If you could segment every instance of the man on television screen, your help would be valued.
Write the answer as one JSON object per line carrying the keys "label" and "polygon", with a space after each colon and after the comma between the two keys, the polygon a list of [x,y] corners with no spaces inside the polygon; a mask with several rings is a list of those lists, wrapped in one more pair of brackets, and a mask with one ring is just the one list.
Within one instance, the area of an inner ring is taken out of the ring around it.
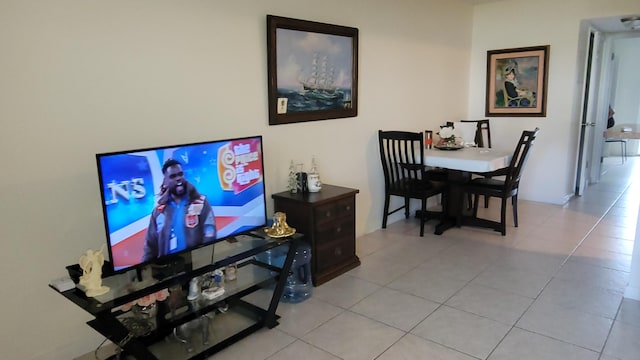
{"label": "man on television screen", "polygon": [[212,208],[205,196],[201,195],[193,185],[185,179],[181,162],[170,158],[163,164],[162,171],[164,177],[161,195],[157,205],[153,210],[145,238],[144,252],[142,261],[148,261],[161,256],[178,252],[214,241],[216,234],[214,215]]}

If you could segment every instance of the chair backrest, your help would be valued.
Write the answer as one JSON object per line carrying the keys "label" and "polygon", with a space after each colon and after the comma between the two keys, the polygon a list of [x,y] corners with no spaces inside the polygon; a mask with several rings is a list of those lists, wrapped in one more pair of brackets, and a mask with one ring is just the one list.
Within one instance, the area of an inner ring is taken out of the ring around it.
{"label": "chair backrest", "polygon": [[476,134],[475,141],[478,147],[491,148],[491,139],[490,126],[489,119],[481,119],[477,120],[460,120],[460,122],[471,123],[476,123]]}
{"label": "chair backrest", "polygon": [[378,130],[380,156],[385,178],[385,191],[401,191],[401,187],[414,182],[409,180],[421,180],[424,169],[423,163],[424,155],[423,135],[422,132],[392,131],[386,131]]}
{"label": "chair backrest", "polygon": [[508,189],[513,190],[518,188],[522,172],[528,158],[530,150],[533,145],[539,131],[539,127],[532,131],[523,131],[520,139],[515,149],[509,166],[505,181],[505,187]]}
{"label": "chair backrest", "polygon": [[477,144],[477,126],[475,123],[467,122],[458,122],[453,122],[454,131],[457,137],[460,137],[465,145]]}

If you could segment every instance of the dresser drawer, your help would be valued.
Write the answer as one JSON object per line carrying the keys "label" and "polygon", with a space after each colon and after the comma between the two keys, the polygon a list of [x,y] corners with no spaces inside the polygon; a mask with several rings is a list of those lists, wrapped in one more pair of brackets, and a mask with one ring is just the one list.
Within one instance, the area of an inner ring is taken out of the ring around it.
{"label": "dresser drawer", "polygon": [[334,220],[345,216],[354,215],[355,211],[355,200],[353,197],[337,200],[336,202],[319,206],[314,209],[314,214],[317,224],[320,225]]}
{"label": "dresser drawer", "polygon": [[337,202],[336,205],[336,217],[353,216],[355,215],[355,200],[354,196],[349,198],[343,199]]}
{"label": "dresser drawer", "polygon": [[333,241],[338,238],[347,237],[353,238],[355,230],[355,221],[353,216],[346,216],[346,217],[322,224],[317,225],[315,233],[315,241],[319,244]]}
{"label": "dresser drawer", "polygon": [[316,256],[315,261],[317,272],[321,272],[336,265],[344,262],[354,257],[355,253],[355,242],[349,236],[337,239],[333,241],[321,244],[317,244],[316,249],[316,255],[312,254],[312,257]]}

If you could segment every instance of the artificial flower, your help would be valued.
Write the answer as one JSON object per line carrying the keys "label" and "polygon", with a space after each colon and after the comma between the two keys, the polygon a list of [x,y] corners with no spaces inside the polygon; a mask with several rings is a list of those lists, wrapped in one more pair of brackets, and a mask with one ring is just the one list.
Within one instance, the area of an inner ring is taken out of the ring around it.
{"label": "artificial flower", "polygon": [[456,137],[453,127],[442,127],[438,133],[438,134],[441,139],[445,141],[455,141],[455,137]]}

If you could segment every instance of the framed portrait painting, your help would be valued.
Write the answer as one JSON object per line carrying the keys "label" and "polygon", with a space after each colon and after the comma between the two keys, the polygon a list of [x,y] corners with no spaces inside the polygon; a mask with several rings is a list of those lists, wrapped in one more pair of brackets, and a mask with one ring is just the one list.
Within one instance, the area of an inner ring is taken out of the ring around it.
{"label": "framed portrait painting", "polygon": [[528,47],[487,51],[487,60],[486,109],[485,116],[515,116],[542,117],[546,116],[546,106],[549,50],[549,45],[544,46]]}
{"label": "framed portrait painting", "polygon": [[296,19],[267,15],[268,86],[269,124],[274,125],[320,120],[353,117],[357,116],[358,96],[358,29],[354,28]]}

